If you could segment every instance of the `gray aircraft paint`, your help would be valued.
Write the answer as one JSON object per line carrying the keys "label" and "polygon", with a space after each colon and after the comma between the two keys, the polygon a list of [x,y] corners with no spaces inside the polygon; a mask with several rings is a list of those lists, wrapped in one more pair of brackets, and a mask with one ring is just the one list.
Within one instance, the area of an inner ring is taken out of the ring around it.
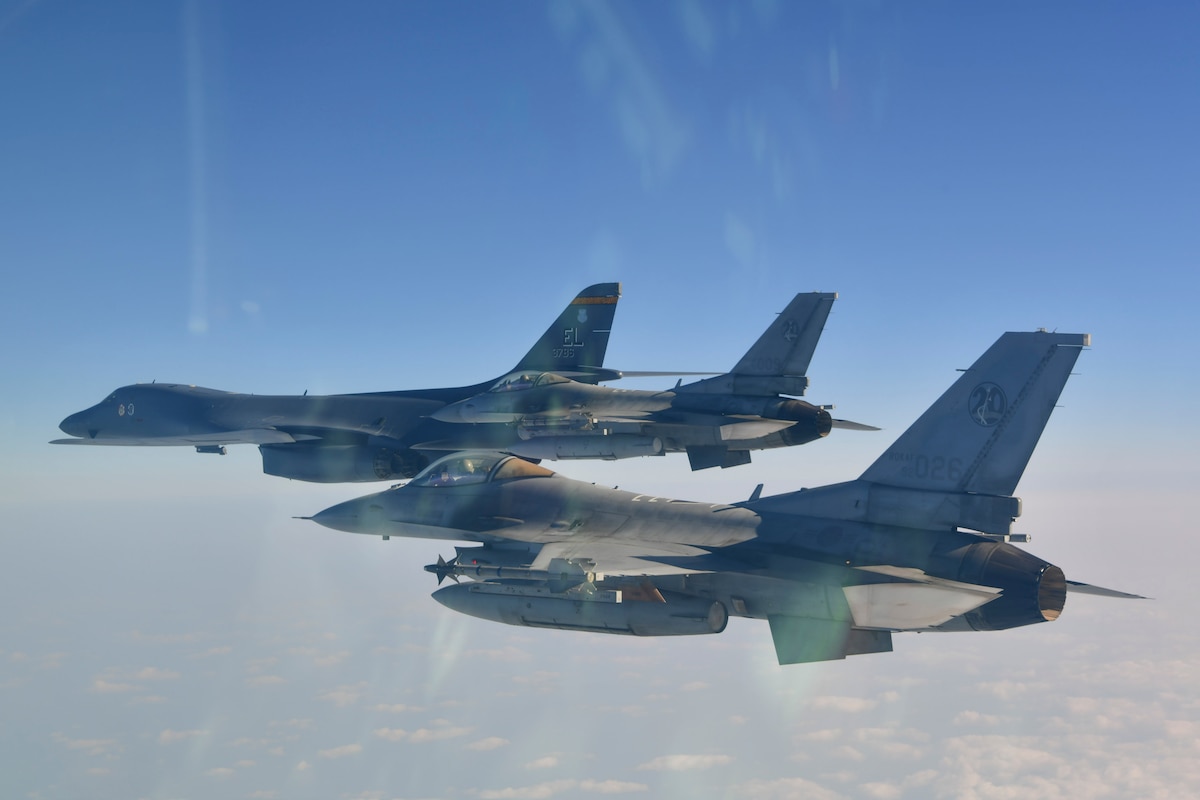
{"label": "gray aircraft paint", "polygon": [[[468,453],[445,457],[408,485],[334,506],[310,518],[333,529],[383,536],[410,536],[476,543],[426,569],[464,583],[439,589],[433,596],[454,610],[507,624],[642,635],[718,633],[730,616],[768,620],[780,663],[815,661],[891,650],[894,631],[1000,630],[1057,619],[1069,590],[1132,597],[1066,580],[1061,570],[1008,542],[1020,500],[1005,494],[981,494],[968,488],[1016,484],[1087,336],[1041,332],[1004,334],[859,480],[733,504],[696,503],[644,495],[570,480],[504,454]],[[962,465],[953,478],[943,474],[952,459]],[[931,474],[934,458],[944,459],[940,473]],[[990,399],[997,388],[1005,394],[1005,403]]]}
{"label": "gray aircraft paint", "polygon": [[807,369],[835,298],[836,293],[798,293],[728,373],[662,391],[629,390],[582,383],[546,373],[526,374],[434,412],[434,418],[453,424],[513,424],[521,439],[508,450],[524,457],[543,459],[601,458],[614,459],[687,451],[692,469],[734,466],[750,462],[749,451],[805,444],[826,436],[833,427],[874,430],[869,426],[832,419],[827,410],[788,395],[803,396],[808,386]]}
{"label": "gray aircraft paint", "polygon": [[[687,451],[692,469],[749,463],[749,451],[803,444],[824,437],[832,427],[870,428],[830,418],[827,410],[785,395],[803,395],[809,381],[805,374],[836,293],[797,294],[729,373],[658,393],[594,385],[623,375],[602,366],[621,285],[607,282],[582,290],[506,378],[465,387],[327,396],[248,395],[180,384],[140,384],[119,388],[100,404],[66,418],[59,427],[76,438],[55,440],[55,445],[192,446],[205,453],[224,453],[228,444],[258,444],[266,474],[317,482],[360,482],[411,477],[444,451],[493,447],[534,459],[616,459]],[[555,383],[517,392],[496,392],[493,385],[527,375],[530,385],[552,376]]]}
{"label": "gray aircraft paint", "polygon": [[[485,391],[495,380],[464,387],[325,396],[252,395],[171,383],[138,384],[119,388],[99,404],[65,418],[59,427],[74,438],[54,440],[52,444],[140,446],[194,446],[203,452],[222,452],[227,444],[259,444],[266,473],[315,482],[370,481],[410,477],[431,461],[431,456],[412,446],[432,440],[447,440],[447,450],[468,447],[504,447],[517,437],[502,428],[466,431],[429,419],[442,406]],[[620,294],[620,283],[591,285],[576,296],[514,369],[559,370],[584,381],[611,373],[602,367]]]}

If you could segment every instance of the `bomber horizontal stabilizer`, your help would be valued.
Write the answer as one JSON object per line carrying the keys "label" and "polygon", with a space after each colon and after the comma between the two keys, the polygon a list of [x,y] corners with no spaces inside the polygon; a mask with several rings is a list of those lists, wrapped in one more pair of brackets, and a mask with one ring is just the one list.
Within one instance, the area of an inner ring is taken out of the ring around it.
{"label": "bomber horizontal stabilizer", "polygon": [[1067,580],[1067,591],[1084,594],[1122,599],[1150,599],[1145,596],[1114,590],[1079,582]]}

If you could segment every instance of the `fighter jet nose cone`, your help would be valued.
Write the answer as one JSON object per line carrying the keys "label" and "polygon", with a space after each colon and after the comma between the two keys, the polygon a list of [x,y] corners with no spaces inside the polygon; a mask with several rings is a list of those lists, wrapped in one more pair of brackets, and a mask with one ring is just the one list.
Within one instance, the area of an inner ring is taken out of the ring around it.
{"label": "fighter jet nose cone", "polygon": [[451,423],[462,422],[460,403],[453,403],[440,408],[431,415],[433,419],[443,422]]}
{"label": "fighter jet nose cone", "polygon": [[357,532],[360,528],[358,522],[358,516],[353,508],[348,508],[346,504],[339,504],[326,509],[315,514],[310,519],[325,527],[350,532]]}

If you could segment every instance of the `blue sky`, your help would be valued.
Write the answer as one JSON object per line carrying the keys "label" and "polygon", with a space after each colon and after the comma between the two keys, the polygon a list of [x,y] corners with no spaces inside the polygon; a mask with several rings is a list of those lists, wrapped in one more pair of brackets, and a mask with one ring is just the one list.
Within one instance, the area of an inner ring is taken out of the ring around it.
{"label": "blue sky", "polygon": [[[0,544],[0,795],[19,797],[528,798],[660,793],[773,798],[1181,796],[1200,791],[1194,520],[1187,510],[1198,475],[1194,336],[1200,209],[1200,9],[1183,3],[390,3],[385,4],[0,2],[0,337],[3,531]],[[1032,550],[1074,578],[1156,596],[1151,604],[1073,598],[1057,623],[998,634],[898,637],[895,654],[780,669],[765,625],[742,620],[719,637],[645,641],[512,629],[454,615],[428,599],[434,543],[363,540],[291,520],[373,487],[300,485],[263,476],[253,447],[219,459],[181,450],[49,448],[59,420],[124,384],[156,378],[259,393],[363,391],[475,383],[506,372],[580,287],[612,279],[625,285],[607,360],[617,369],[727,370],[796,291],[841,292],[811,369],[810,399],[886,431],[836,436],[731,470],[690,474],[683,459],[557,466],[566,475],[670,496],[741,499],[762,481],[768,494],[853,478],[1003,330],[1046,327],[1094,334],[1020,488]]]}

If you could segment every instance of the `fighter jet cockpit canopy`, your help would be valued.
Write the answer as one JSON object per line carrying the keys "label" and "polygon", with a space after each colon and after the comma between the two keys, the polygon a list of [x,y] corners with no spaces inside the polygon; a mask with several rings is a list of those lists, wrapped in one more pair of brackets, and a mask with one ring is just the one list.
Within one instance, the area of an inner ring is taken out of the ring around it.
{"label": "fighter jet cockpit canopy", "polygon": [[408,483],[406,487],[443,487],[471,485],[518,478],[539,477],[549,477],[556,474],[550,470],[515,456],[497,452],[459,452],[445,456],[429,465]]}
{"label": "fighter jet cockpit canopy", "polygon": [[527,390],[531,388],[566,383],[570,380],[556,373],[546,372],[520,372],[510,374],[501,379],[489,389],[489,393],[497,393]]}

